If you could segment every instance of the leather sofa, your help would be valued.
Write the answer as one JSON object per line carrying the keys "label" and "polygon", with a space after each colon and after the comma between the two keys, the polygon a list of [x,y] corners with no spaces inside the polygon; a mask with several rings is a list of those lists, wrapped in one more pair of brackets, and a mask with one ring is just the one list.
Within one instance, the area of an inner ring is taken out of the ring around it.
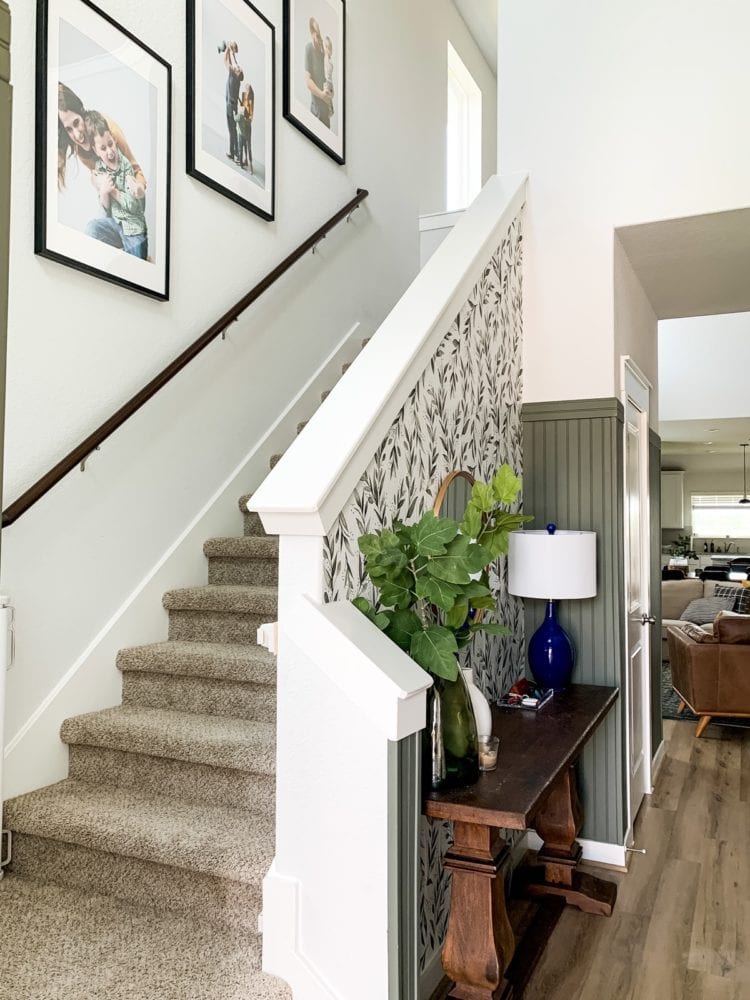
{"label": "leather sofa", "polygon": [[708,580],[703,581],[696,578],[686,578],[681,580],[670,580],[662,581],[661,588],[662,605],[661,609],[662,619],[662,660],[669,659],[667,636],[668,629],[672,626],[682,628],[686,623],[680,620],[680,616],[691,601],[698,598],[714,596],[716,586],[741,586],[737,583]]}
{"label": "leather sofa", "polygon": [[696,626],[668,627],[667,635],[673,687],[681,700],[680,713],[688,706],[699,717],[696,736],[701,736],[713,717],[750,717],[750,616],[720,615],[715,620],[712,634]]}

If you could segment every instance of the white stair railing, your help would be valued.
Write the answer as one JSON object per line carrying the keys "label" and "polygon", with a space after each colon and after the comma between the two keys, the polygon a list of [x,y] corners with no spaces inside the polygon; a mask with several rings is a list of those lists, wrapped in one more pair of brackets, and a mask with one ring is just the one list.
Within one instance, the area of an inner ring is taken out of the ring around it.
{"label": "white stair railing", "polygon": [[399,760],[413,757],[399,752],[424,727],[427,675],[348,603],[324,604],[324,548],[326,537],[487,265],[526,202],[526,178],[493,177],[410,286],[363,351],[253,497],[252,508],[260,514],[266,531],[280,537],[278,662],[277,827],[276,857],[263,889],[264,968],[289,981],[297,1000],[407,1000],[415,995],[415,981],[399,984],[397,931],[399,851],[396,829]]}

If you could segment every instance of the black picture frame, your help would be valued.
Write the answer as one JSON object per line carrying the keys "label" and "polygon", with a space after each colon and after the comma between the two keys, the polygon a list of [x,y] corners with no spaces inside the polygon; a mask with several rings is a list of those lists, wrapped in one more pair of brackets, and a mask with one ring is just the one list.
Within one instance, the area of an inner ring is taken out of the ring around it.
{"label": "black picture frame", "polygon": [[[275,218],[275,116],[276,104],[275,81],[275,26],[248,0],[187,0],[187,174],[269,222]],[[234,114],[234,137],[230,128],[229,87],[236,82],[237,98]]]}
{"label": "black picture frame", "polygon": [[[284,0],[283,77],[284,117],[316,145],[341,166],[346,163],[346,0]],[[323,101],[307,87],[306,80],[310,56],[318,79],[313,76],[313,82],[323,94],[332,90],[331,101]],[[312,24],[313,19],[318,26],[318,35],[324,49],[320,53]],[[334,110],[326,115],[326,103]],[[332,69],[329,73],[329,53]],[[321,79],[325,82],[319,87]]]}
{"label": "black picture frame", "polygon": [[89,0],[37,0],[37,63],[34,251],[43,257],[160,300],[169,299],[171,184],[171,65]]}

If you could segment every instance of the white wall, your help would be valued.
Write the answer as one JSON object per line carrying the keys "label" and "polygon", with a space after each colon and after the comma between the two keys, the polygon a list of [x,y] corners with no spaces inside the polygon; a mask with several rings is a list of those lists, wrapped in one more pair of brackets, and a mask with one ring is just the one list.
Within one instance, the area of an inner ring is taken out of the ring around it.
{"label": "white wall", "polygon": [[657,318],[638,278],[619,240],[616,236],[614,242],[614,319],[615,385],[618,395],[621,387],[621,356],[631,356],[651,382],[651,389],[649,403],[649,425],[658,430],[659,412],[659,394],[657,354],[658,328]]}
{"label": "white wall", "polygon": [[660,321],[658,338],[659,374],[662,404],[660,416],[664,420],[710,420],[747,417],[749,410],[746,375],[750,367],[750,313],[726,314]]}
{"label": "white wall", "polygon": [[499,170],[528,171],[530,178],[525,235],[525,287],[524,385],[526,401],[608,396],[615,392],[613,356],[613,230],[620,226],[736,208],[750,204],[750,132],[741,126],[750,79],[750,66],[745,53],[750,27],[750,5],[729,0],[689,5],[677,0],[614,0],[608,3],[504,0],[499,9]]}
{"label": "white wall", "polygon": [[[14,108],[13,181],[4,506],[10,502],[146,382],[360,187],[370,188],[371,198],[352,224],[330,236],[317,256],[307,258],[218,342],[92,458],[84,475],[75,472],[3,535],[2,583],[17,607],[17,664],[9,676],[7,736],[10,740],[245,455],[312,370],[357,319],[372,329],[418,271],[418,214],[444,209],[444,151],[446,46],[449,38],[486,89],[485,103],[492,108],[496,87],[451,0],[348,4],[348,164],[341,169],[281,118],[281,0],[260,0],[258,7],[277,27],[277,222],[265,223],[184,174],[185,122],[185,7],[175,0],[154,4],[109,0],[102,7],[173,66],[172,275],[171,302],[158,303],[33,255],[34,65],[34,6],[17,0],[12,4]],[[158,608],[131,642],[164,637],[167,617]],[[107,325],[90,321],[106,315]],[[171,585],[202,581],[177,579]]]}

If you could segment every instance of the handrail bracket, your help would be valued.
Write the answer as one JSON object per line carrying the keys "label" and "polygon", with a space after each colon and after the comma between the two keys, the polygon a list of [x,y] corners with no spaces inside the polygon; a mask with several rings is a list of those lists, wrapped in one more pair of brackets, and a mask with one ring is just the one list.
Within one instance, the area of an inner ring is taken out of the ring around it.
{"label": "handrail bracket", "polygon": [[85,456],[80,463],[79,467],[81,472],[85,472],[88,460],[92,457],[94,453],[101,450],[98,444],[94,449]]}

